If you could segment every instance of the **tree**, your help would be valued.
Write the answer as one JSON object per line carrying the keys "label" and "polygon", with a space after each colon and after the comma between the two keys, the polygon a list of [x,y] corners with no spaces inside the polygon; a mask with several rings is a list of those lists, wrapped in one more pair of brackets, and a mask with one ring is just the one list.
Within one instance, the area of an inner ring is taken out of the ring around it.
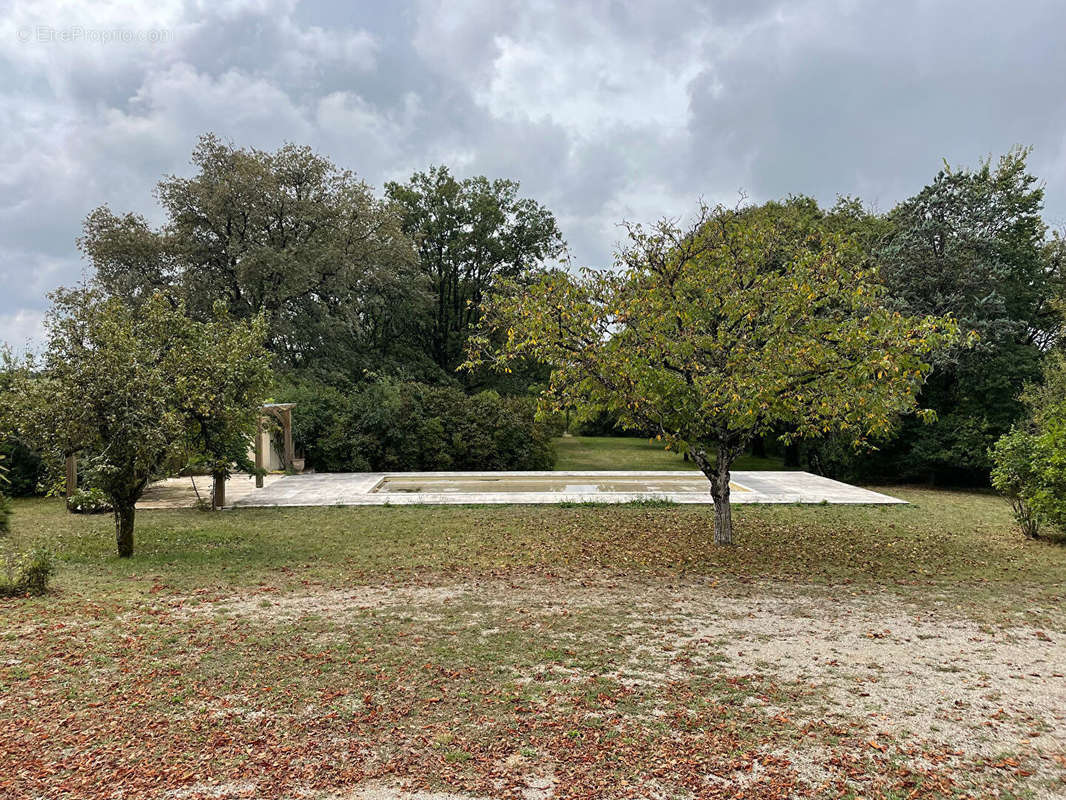
{"label": "tree", "polygon": [[519,279],[544,263],[563,254],[566,247],[551,211],[531,199],[518,197],[519,183],[509,180],[490,180],[481,176],[458,181],[445,166],[414,174],[406,184],[386,183],[387,196],[403,210],[403,230],[416,240],[421,271],[428,278],[433,296],[433,310],[423,335],[429,350],[438,367],[452,374],[462,359],[467,336],[480,321],[482,300],[501,281]]}
{"label": "tree", "polygon": [[991,452],[993,486],[1010,499],[1017,520],[1024,534],[1034,538],[1039,534],[1041,521],[1047,521],[1066,534],[1066,354],[1057,352],[1049,356],[1045,364],[1042,382],[1031,384],[1022,396],[1022,401],[1028,413],[1019,424],[997,441]]}
{"label": "tree", "polygon": [[116,215],[104,206],[87,215],[79,245],[94,266],[94,283],[108,293],[138,303],[160,290],[183,302],[193,319],[210,320],[216,302],[222,301],[236,319],[250,319],[262,312],[268,321],[268,346],[284,366],[350,373],[377,364],[413,338],[412,323],[428,310],[428,299],[411,240],[402,231],[400,214],[374,196],[369,186],[308,148],[289,144],[272,153],[229,146],[210,134],[201,138],[191,158],[197,172],[187,179],[169,175],[158,184],[157,195],[167,216],[163,227],[154,231],[142,216]]}
{"label": "tree", "polygon": [[876,255],[894,307],[909,315],[953,315],[963,329],[977,332],[976,346],[948,348],[936,356],[936,370],[921,394],[920,403],[936,411],[939,424],[925,427],[905,420],[891,442],[882,447],[881,471],[900,477],[976,481],[987,479],[990,447],[1024,411],[1017,398],[1021,386],[1039,377],[1044,349],[1060,334],[1061,319],[1051,307],[1063,284],[1061,246],[1045,240],[1046,227],[1040,216],[1044,192],[1026,169],[1027,150],[1016,149],[1003,156],[995,166],[987,160],[974,169],[945,168],[915,196],[899,204],[888,217],[894,231],[885,237]]}
{"label": "tree", "polygon": [[[688,453],[708,478],[715,507],[715,543],[731,544],[730,476],[732,463],[753,437],[781,425],[792,438],[841,431],[857,443],[889,427],[897,415],[915,408],[915,395],[930,369],[926,356],[958,334],[955,324],[947,318],[910,317],[888,310],[874,274],[855,265],[859,255],[847,240],[832,235],[816,250],[788,238],[787,228],[771,215],[719,208],[702,210],[694,225],[685,231],[665,220],[650,230],[630,226],[628,246],[620,253],[619,272],[586,270],[580,277],[557,270],[521,291],[498,296],[488,304],[485,333],[472,342],[470,364],[485,363],[504,369],[517,357],[533,357],[553,367],[546,398],[557,407],[572,405],[602,407],[617,414],[624,425],[657,431],[668,447]],[[504,342],[498,349],[491,344],[495,334]]]}
{"label": "tree", "polygon": [[135,306],[91,289],[57,290],[47,319],[48,347],[39,369],[26,369],[16,391],[21,397],[21,422],[44,449],[58,448],[66,452],[79,451],[93,483],[105,492],[114,507],[118,556],[127,557],[133,554],[135,506],[150,480],[160,476],[166,464],[182,456],[192,446],[215,465],[233,456],[238,441],[250,441],[269,376],[269,357],[262,344],[266,332],[262,318],[237,322],[218,310],[212,321],[200,322],[185,316],[182,306],[157,293]]}
{"label": "tree", "polygon": [[265,336],[265,324],[260,316],[247,325],[236,324],[219,303],[213,322],[202,324],[188,322],[171,330],[174,340],[166,368],[173,370],[175,407],[184,422],[184,439],[190,454],[207,465],[213,477],[212,506],[224,505],[224,487],[234,465],[250,471],[254,468],[248,457],[248,443],[256,432],[260,406],[271,385],[270,361],[262,347]]}

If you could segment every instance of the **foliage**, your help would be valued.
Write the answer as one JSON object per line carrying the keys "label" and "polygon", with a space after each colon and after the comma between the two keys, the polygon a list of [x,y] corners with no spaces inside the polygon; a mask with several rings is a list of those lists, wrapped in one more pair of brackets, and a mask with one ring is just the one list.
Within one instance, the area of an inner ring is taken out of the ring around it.
{"label": "foliage", "polygon": [[215,310],[215,320],[207,324],[186,324],[173,330],[171,361],[178,361],[173,373],[175,409],[184,421],[184,440],[195,461],[206,468],[218,481],[228,478],[234,465],[249,471],[255,468],[248,458],[248,444],[256,434],[260,403],[267,394],[272,379],[270,359],[262,348],[266,332],[262,317],[254,318],[250,324],[237,324],[220,305]]}
{"label": "foliage", "polygon": [[489,364],[505,370],[516,356],[544,361],[554,368],[545,398],[556,407],[591,406],[615,412],[623,426],[656,430],[667,446],[688,453],[712,482],[716,542],[732,542],[728,472],[753,437],[786,425],[789,439],[838,431],[857,444],[889,428],[897,416],[915,408],[915,394],[930,370],[927,356],[958,335],[951,319],[907,316],[889,310],[874,274],[861,267],[861,254],[849,240],[830,235],[815,247],[796,239],[774,214],[703,208],[694,225],[684,232],[665,220],[651,230],[630,227],[630,246],[620,254],[620,272],[549,273],[532,285],[494,298],[487,313],[488,332],[473,342],[471,364]]}
{"label": "foliage", "polygon": [[265,332],[262,318],[239,323],[219,310],[211,322],[198,322],[184,315],[183,308],[159,293],[136,305],[93,289],[57,290],[47,321],[49,345],[40,372],[27,367],[15,393],[24,430],[45,451],[61,454],[78,453],[91,484],[100,488],[114,507],[119,556],[132,556],[135,504],[149,481],[160,474],[165,464],[190,446],[217,463],[231,456],[234,442],[253,431],[270,363],[261,343]]}
{"label": "foliage", "polygon": [[501,396],[494,392],[482,392],[468,397],[461,389],[375,378],[345,390],[306,380],[293,382],[279,393],[280,398],[298,405],[293,417],[294,440],[306,455],[309,466],[319,471],[458,470],[550,469],[554,457],[547,429],[534,421],[535,403],[529,398]]}
{"label": "foliage", "polygon": [[1045,520],[1066,534],[1066,356],[1060,352],[1048,357],[1042,383],[1031,385],[1021,399],[1028,411],[1027,418],[997,441],[991,451],[993,486],[1009,498],[1020,526],[1026,535],[1033,537],[1039,533],[1041,520]]}
{"label": "foliage", "polygon": [[70,496],[65,499],[67,509],[72,513],[88,514],[109,513],[113,512],[114,508],[108,500],[107,496],[100,488],[92,487],[85,489],[78,489]]}
{"label": "foliage", "polygon": [[0,577],[0,597],[29,596],[43,595],[47,590],[49,581],[55,572],[55,561],[51,551],[44,547],[38,547],[6,563],[4,573]]}
{"label": "foliage", "polygon": [[0,443],[0,454],[6,457],[9,467],[7,476],[8,480],[8,494],[13,497],[29,496],[41,493],[41,488],[48,474],[42,455],[33,449],[19,437],[10,436]]}
{"label": "foliage", "polygon": [[978,333],[974,348],[950,347],[936,356],[937,369],[923,389],[919,402],[937,413],[938,425],[924,427],[906,419],[866,471],[901,479],[983,481],[990,467],[989,448],[1023,412],[1017,397],[1020,386],[1039,377],[1043,351],[1059,334],[1062,319],[1055,313],[1054,300],[1062,286],[1061,242],[1044,240],[1045,226],[1040,216],[1044,191],[1026,170],[1027,150],[1013,150],[993,165],[987,160],[974,169],[945,168],[921,192],[897,206],[888,217],[894,229],[876,252],[894,306],[907,315],[954,315],[962,329]]}
{"label": "foliage", "polygon": [[191,178],[165,177],[156,190],[167,218],[160,230],[153,230],[144,218],[130,213],[120,217],[104,206],[88,215],[79,244],[94,266],[96,283],[108,293],[137,303],[162,290],[183,300],[192,318],[209,322],[220,300],[237,319],[251,319],[262,313],[268,322],[267,347],[286,365],[346,372],[391,359],[408,360],[409,326],[429,306],[423,280],[417,270],[415,248],[400,227],[400,216],[364,183],[306,147],[287,145],[272,153],[233,147],[208,134],[201,138],[191,158],[196,172]]}
{"label": "foliage", "polygon": [[22,366],[7,345],[0,345],[0,461],[3,461],[0,480],[6,488],[4,492],[13,497],[27,496],[39,493],[39,485],[45,478],[46,471],[42,456],[17,435],[17,405],[14,400],[13,389],[23,372]]}
{"label": "foliage", "polygon": [[559,257],[566,248],[551,211],[531,199],[518,197],[519,183],[509,180],[492,180],[480,176],[457,181],[445,166],[414,174],[406,184],[391,182],[386,185],[387,196],[403,211],[403,230],[417,241],[420,269],[428,280],[433,299],[430,317],[423,325],[423,340],[435,363],[448,374],[453,373],[461,360],[467,336],[480,320],[482,301],[502,279],[521,279],[548,259]]}
{"label": "foliage", "polygon": [[[20,556],[13,556],[7,552],[0,554],[3,570],[0,574],[0,597],[11,596],[40,595],[46,591],[49,579],[55,570],[52,555],[46,547],[37,547],[28,553]],[[7,482],[8,468],[3,464],[4,456],[0,453],[0,541],[6,537],[10,529],[11,503],[2,490]]]}

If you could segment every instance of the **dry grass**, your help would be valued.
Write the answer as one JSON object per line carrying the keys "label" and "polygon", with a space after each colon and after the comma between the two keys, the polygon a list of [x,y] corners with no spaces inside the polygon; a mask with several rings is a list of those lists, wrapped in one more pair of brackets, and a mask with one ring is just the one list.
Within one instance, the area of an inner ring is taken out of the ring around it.
{"label": "dry grass", "polygon": [[991,495],[904,490],[909,507],[738,507],[738,547],[712,547],[708,508],[579,507],[382,508],[151,512],[138,515],[138,556],[129,562],[113,558],[110,519],[67,516],[55,502],[21,501],[15,507],[16,546],[48,542],[61,557],[55,592],[39,600],[0,601],[0,795],[15,797],[270,797],[401,798],[403,789],[466,797],[754,797],[1054,797],[1066,792],[1064,725],[1066,548],[1024,540],[1012,530],[1006,505]]}

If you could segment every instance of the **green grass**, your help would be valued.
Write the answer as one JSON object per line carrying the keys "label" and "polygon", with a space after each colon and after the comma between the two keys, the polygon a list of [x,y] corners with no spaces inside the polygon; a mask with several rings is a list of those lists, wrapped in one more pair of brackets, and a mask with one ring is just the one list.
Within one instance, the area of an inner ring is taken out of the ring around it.
{"label": "green grass", "polygon": [[21,549],[44,543],[57,554],[60,570],[54,603],[68,592],[126,593],[160,581],[179,589],[254,586],[265,580],[289,588],[309,581],[332,584],[406,578],[445,573],[499,573],[511,570],[598,569],[660,574],[682,572],[740,580],[792,581],[916,592],[945,592],[971,599],[983,597],[1009,609],[1019,593],[1061,594],[1066,578],[1066,546],[1024,540],[1014,529],[1007,502],[989,493],[882,487],[883,491],[909,501],[907,506],[734,506],[737,546],[723,549],[712,545],[713,510],[702,506],[420,506],[244,509],[216,513],[188,510],[138,512],[135,558],[121,561],[114,554],[112,517],[68,515],[59,500],[15,500],[11,545]]}
{"label": "green grass", "polygon": [[[557,456],[555,470],[644,470],[648,471],[673,470],[697,470],[696,465],[683,459],[679,454],[666,450],[663,443],[642,438],[617,436],[611,437],[571,436],[554,439]],[[783,470],[782,460],[744,455],[739,458],[733,467],[737,470]]]}

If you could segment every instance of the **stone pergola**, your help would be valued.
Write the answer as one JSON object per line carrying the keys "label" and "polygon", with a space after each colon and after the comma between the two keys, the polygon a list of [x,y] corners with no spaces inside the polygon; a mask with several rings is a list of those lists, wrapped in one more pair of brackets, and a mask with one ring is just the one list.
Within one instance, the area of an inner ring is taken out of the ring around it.
{"label": "stone pergola", "polygon": [[263,488],[264,455],[262,443],[263,423],[266,416],[272,417],[281,425],[283,437],[283,465],[285,469],[293,469],[295,456],[292,435],[292,410],[296,405],[292,403],[269,403],[261,406],[261,412],[258,422],[255,446],[256,487]]}

